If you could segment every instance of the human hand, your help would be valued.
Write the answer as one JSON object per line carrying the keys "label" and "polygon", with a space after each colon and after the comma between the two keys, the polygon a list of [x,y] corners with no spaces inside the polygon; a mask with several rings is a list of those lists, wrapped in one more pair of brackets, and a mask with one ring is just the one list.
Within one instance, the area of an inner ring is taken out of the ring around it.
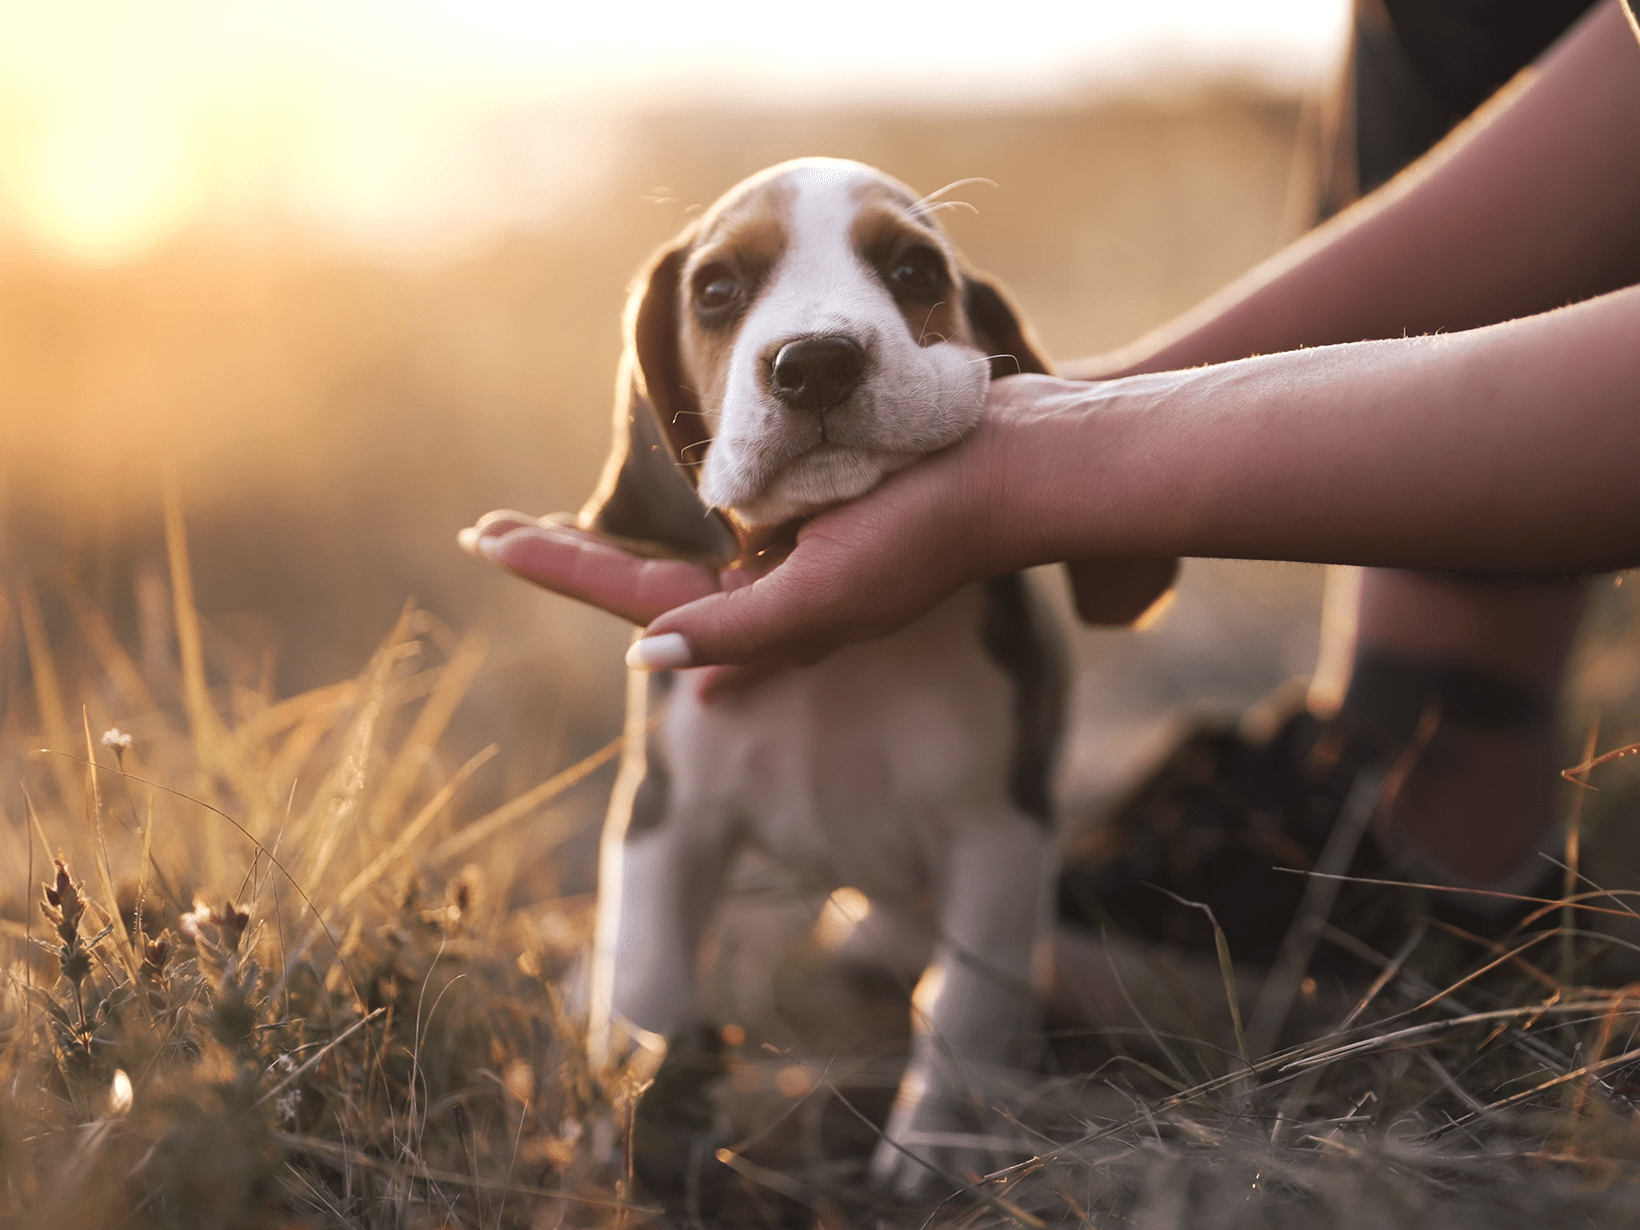
{"label": "human hand", "polygon": [[[458,542],[465,551],[495,563],[523,579],[641,625],[665,611],[699,597],[750,583],[750,573],[731,568],[720,573],[685,561],[653,559],[632,554],[593,533],[574,526],[566,516],[537,518],[509,510],[493,511],[458,533]],[[765,662],[739,666],[714,667],[699,673],[695,683],[707,703],[747,687],[777,670],[779,663]]]}
{"label": "human hand", "polygon": [[908,624],[964,585],[1009,568],[991,564],[989,548],[997,537],[983,528],[990,519],[992,485],[984,464],[989,436],[983,426],[966,443],[903,470],[863,497],[821,514],[798,529],[795,546],[783,562],[743,586],[700,597],[652,622],[628,659],[635,664],[659,668],[706,663],[779,662],[810,665],[844,644],[881,637]]}
{"label": "human hand", "polygon": [[[682,561],[643,559],[568,523],[510,512],[491,513],[461,535],[462,546],[537,584],[649,627],[628,658],[635,665],[666,670],[706,664],[745,664],[812,663],[845,644],[880,637],[907,625],[964,585],[1035,564],[1066,558],[1043,522],[1044,511],[1075,502],[1075,491],[1098,482],[1098,453],[1079,466],[1059,466],[1044,486],[1046,459],[1063,460],[1068,444],[1051,426],[1056,414],[1085,414],[1087,386],[1043,376],[1018,376],[995,382],[983,421],[965,441],[899,472],[867,495],[817,516],[798,531],[792,554],[763,576],[738,568],[718,572]],[[1070,575],[1079,613],[1091,623],[1122,624],[1138,617],[1170,586],[1176,564],[1168,559],[1101,559],[1073,562]],[[734,674],[712,682],[717,692],[747,677]]]}
{"label": "human hand", "polygon": [[554,517],[536,518],[507,509],[486,514],[472,527],[459,531],[458,541],[462,548],[542,587],[592,605],[642,626],[672,608],[720,590],[720,578],[713,570],[683,561],[645,558],[626,551],[599,536]]}
{"label": "human hand", "polygon": [[[634,663],[662,667],[688,663],[775,660],[810,664],[844,644],[884,636],[912,622],[963,585],[1061,557],[1036,512],[1044,455],[1063,455],[1058,438],[1033,429],[1085,399],[1086,387],[1050,377],[1025,375],[993,383],[985,417],[966,441],[894,475],[871,493],[815,518],[798,532],[796,547],[786,560],[744,588],[703,597],[653,622],[633,651]],[[1069,570],[1078,611],[1090,624],[1130,624],[1170,588],[1178,567],[1175,559],[1142,559],[1076,561]]]}

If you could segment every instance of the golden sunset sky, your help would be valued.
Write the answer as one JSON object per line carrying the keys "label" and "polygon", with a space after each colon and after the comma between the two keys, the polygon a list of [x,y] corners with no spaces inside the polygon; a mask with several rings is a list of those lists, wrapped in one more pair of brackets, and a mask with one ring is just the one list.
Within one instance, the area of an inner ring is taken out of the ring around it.
{"label": "golden sunset sky", "polygon": [[511,3],[498,0],[0,0],[0,242],[90,264],[130,260],[186,228],[252,229],[272,225],[314,228],[348,242],[417,251],[462,242],[538,216],[595,173],[625,110],[675,99],[723,99],[781,108],[849,100],[864,105],[1012,104],[1195,72],[1246,73],[1301,87],[1332,70],[1344,44],[1344,0],[1251,0],[1235,6],[1203,0],[927,5],[865,0],[834,0],[816,7],[735,0]]}

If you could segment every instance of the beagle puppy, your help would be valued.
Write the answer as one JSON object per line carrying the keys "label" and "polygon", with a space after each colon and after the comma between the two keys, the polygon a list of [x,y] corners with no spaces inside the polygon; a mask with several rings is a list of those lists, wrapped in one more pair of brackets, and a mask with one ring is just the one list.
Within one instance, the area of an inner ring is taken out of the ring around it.
{"label": "beagle puppy", "polygon": [[[915,990],[912,1056],[870,1171],[888,1194],[918,1200],[1015,1161],[984,1133],[1006,1063],[1018,1055],[1032,1018],[1032,974],[1051,855],[1050,778],[1062,723],[1063,677],[1054,631],[1018,574],[965,589],[898,634],[841,649],[814,667],[779,669],[730,694],[709,700],[696,670],[631,674],[626,750],[605,831],[592,996],[595,1037],[610,1016],[667,1039],[707,1036],[697,984],[698,949],[736,849],[754,844],[823,894],[847,885],[866,895],[879,930],[923,931],[929,958]],[[612,455],[577,524],[638,553],[758,570],[781,556],[804,518],[866,492],[888,475],[960,440],[980,419],[991,378],[1048,369],[1003,296],[963,267],[926,199],[864,164],[807,158],[773,167],[732,188],[656,257],[635,283],[628,310]]]}

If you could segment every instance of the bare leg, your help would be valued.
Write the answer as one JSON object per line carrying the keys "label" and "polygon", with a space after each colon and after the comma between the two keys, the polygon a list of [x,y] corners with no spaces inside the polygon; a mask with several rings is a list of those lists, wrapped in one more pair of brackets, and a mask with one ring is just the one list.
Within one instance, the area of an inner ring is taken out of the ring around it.
{"label": "bare leg", "polygon": [[[1441,574],[1372,569],[1362,572],[1354,626],[1324,620],[1323,664],[1347,659],[1350,665],[1342,700],[1343,716],[1362,722],[1393,742],[1406,743],[1429,706],[1438,708],[1437,732],[1390,807],[1375,820],[1374,835],[1387,852],[1419,855],[1463,879],[1487,884],[1518,870],[1539,846],[1552,824],[1556,760],[1555,707],[1570,645],[1582,610],[1584,586],[1578,579],[1460,579]],[[1353,636],[1353,648],[1340,655],[1337,637]]]}

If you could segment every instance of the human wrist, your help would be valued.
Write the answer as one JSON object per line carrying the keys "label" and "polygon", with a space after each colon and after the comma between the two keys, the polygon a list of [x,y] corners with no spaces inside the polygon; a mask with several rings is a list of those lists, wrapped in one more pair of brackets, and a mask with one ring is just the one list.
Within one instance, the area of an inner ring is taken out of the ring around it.
{"label": "human wrist", "polygon": [[1043,486],[1059,486],[1058,463],[1053,444],[1067,434],[1048,403],[1064,396],[1056,387],[1069,383],[1044,377],[1013,377],[995,387],[986,418],[963,453],[973,498],[966,502],[967,524],[962,528],[973,567],[994,576],[1051,561],[1048,529],[1064,512],[1053,499],[1042,499]]}
{"label": "human wrist", "polygon": [[1148,495],[1158,489],[1155,420],[1166,409],[1157,397],[1184,379],[1178,373],[1088,385],[1060,381],[1028,390],[1029,396],[1011,397],[999,408],[995,428],[1000,442],[992,469],[999,540],[1015,567],[1075,560],[1148,558],[1173,554],[1158,531],[1165,522]]}

